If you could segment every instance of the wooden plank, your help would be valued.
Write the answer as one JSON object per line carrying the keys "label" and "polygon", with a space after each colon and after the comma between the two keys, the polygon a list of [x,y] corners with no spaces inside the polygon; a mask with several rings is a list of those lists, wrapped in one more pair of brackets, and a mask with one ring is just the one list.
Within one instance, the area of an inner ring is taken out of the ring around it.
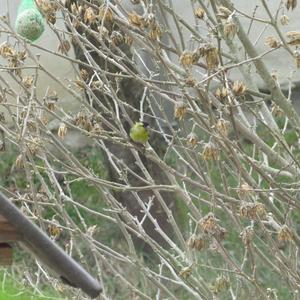
{"label": "wooden plank", "polygon": [[6,218],[1,215],[0,216],[0,243],[4,243],[20,241],[22,240],[22,234],[19,232],[17,230],[12,224],[8,222]]}
{"label": "wooden plank", "polygon": [[0,265],[3,266],[7,266],[12,264],[12,248],[9,244],[5,243],[0,243]]}

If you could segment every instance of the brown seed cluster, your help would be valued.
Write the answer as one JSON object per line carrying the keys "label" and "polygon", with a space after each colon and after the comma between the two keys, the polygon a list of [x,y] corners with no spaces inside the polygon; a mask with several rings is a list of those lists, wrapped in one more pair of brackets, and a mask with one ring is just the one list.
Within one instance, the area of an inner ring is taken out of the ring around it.
{"label": "brown seed cluster", "polygon": [[23,64],[27,56],[26,50],[17,51],[16,49],[12,47],[12,45],[7,42],[5,42],[0,45],[0,56],[8,60],[8,67],[12,69],[10,70],[16,74],[16,75],[21,76],[21,68],[20,68]]}
{"label": "brown seed cluster", "polygon": [[264,204],[258,202],[252,203],[248,202],[244,202],[240,207],[240,215],[245,218],[252,220],[259,219],[257,218],[264,219],[265,219],[267,214],[266,209]]}
{"label": "brown seed cluster", "polygon": [[145,26],[145,18],[144,20],[143,16],[139,15],[134,11],[128,14],[129,25],[130,24],[137,27],[142,28],[146,27]]}
{"label": "brown seed cluster", "polygon": [[194,14],[196,17],[203,20],[205,16],[205,12],[203,8],[201,7],[199,7],[195,9]]}
{"label": "brown seed cluster", "polygon": [[205,144],[202,152],[202,156],[203,160],[207,161],[212,160],[219,160],[220,156],[219,150],[217,146],[211,141],[206,144]]}
{"label": "brown seed cluster", "polygon": [[193,148],[197,145],[198,141],[198,139],[197,135],[193,132],[191,132],[188,136],[188,138],[187,136],[189,146]]}
{"label": "brown seed cluster", "polygon": [[179,101],[176,105],[175,107],[174,116],[176,118],[180,120],[180,121],[184,119],[186,115],[187,111],[187,104],[182,101]]}
{"label": "brown seed cluster", "polygon": [[32,138],[30,138],[26,143],[27,148],[31,154],[32,155],[36,155],[40,149],[41,147],[41,142],[38,138],[34,137]]}
{"label": "brown seed cluster", "polygon": [[285,3],[287,10],[291,9],[292,10],[296,8],[297,4],[297,0],[286,0],[286,3]]}
{"label": "brown seed cluster", "polygon": [[243,199],[248,196],[252,194],[253,192],[253,188],[247,183],[242,183],[239,188],[238,191],[238,195]]}
{"label": "brown seed cluster", "polygon": [[75,117],[72,122],[73,122],[73,124],[89,132],[91,132],[97,134],[101,133],[103,130],[101,124],[101,120],[98,114],[91,114],[87,112],[83,111],[80,111]]}
{"label": "brown seed cluster", "polygon": [[187,58],[186,65],[189,65],[196,64],[202,56],[205,60],[207,65],[207,69],[213,69],[219,66],[219,55],[218,50],[214,45],[207,43],[203,43],[194,51],[185,51],[183,54],[186,52],[189,56]]}
{"label": "brown seed cluster", "polygon": [[284,112],[279,106],[274,103],[272,103],[271,111],[274,116],[277,117],[282,117],[284,116]]}
{"label": "brown seed cluster", "polygon": [[289,31],[291,32],[287,32],[287,35],[286,33],[288,40],[289,38],[288,44],[294,46],[300,45],[300,32],[298,31]]}
{"label": "brown seed cluster", "polygon": [[222,274],[217,277],[213,285],[212,286],[212,290],[214,294],[218,294],[229,289],[230,287],[230,283],[229,278],[225,276]]}
{"label": "brown seed cluster", "polygon": [[187,242],[187,246],[191,249],[198,250],[196,251],[200,251],[205,248],[206,248],[208,240],[202,235],[198,235],[192,234],[194,235],[191,235]]}
{"label": "brown seed cluster", "polygon": [[187,279],[192,273],[192,266],[187,266],[189,267],[185,267],[180,270],[179,275],[181,277],[184,279]]}
{"label": "brown seed cluster", "polygon": [[228,92],[227,88],[223,86],[224,87],[218,87],[215,93],[215,95],[218,99],[222,100],[226,99],[227,95],[228,97]]}
{"label": "brown seed cluster", "polygon": [[231,16],[232,12],[232,11],[224,6],[218,6],[217,9],[218,9],[218,13],[217,15],[222,19],[226,19],[226,20]]}
{"label": "brown seed cluster", "polygon": [[68,129],[66,124],[65,123],[61,123],[58,129],[58,133],[57,133],[59,138],[63,140],[65,137],[67,133],[67,129]]}
{"label": "brown seed cluster", "polygon": [[55,2],[57,1],[49,0],[35,0],[36,3],[40,11],[46,18],[46,19],[49,23],[54,24],[56,23],[56,13],[59,8],[59,5]]}
{"label": "brown seed cluster", "polygon": [[254,235],[254,231],[252,227],[251,226],[247,226],[249,227],[244,228],[242,232],[240,233],[240,237],[242,241],[245,246],[249,246],[252,240]]}
{"label": "brown seed cluster", "polygon": [[100,21],[103,21],[105,23],[112,23],[114,19],[113,12],[110,7],[106,6],[108,5],[103,4],[99,9],[99,14],[98,14]]}
{"label": "brown seed cluster", "polygon": [[192,76],[188,76],[185,81],[186,86],[190,87],[194,87],[196,86],[197,82]]}
{"label": "brown seed cluster", "polygon": [[58,239],[60,236],[62,231],[60,227],[58,225],[50,224],[48,227],[48,231],[51,236],[55,239]]}
{"label": "brown seed cluster", "polygon": [[219,63],[219,59],[218,52],[217,48],[213,47],[212,47],[208,49],[207,48],[205,57],[206,61],[207,67],[209,70],[217,67]]}
{"label": "brown seed cluster", "polygon": [[234,81],[232,89],[233,93],[237,96],[240,96],[244,94],[246,90],[246,86],[243,82],[239,81]]}
{"label": "brown seed cluster", "polygon": [[193,52],[185,50],[181,55],[179,59],[181,65],[183,66],[190,67],[192,65],[193,65],[194,60],[193,53]]}
{"label": "brown seed cluster", "polygon": [[266,40],[266,45],[267,45],[271,48],[278,48],[280,45],[280,43],[275,37],[271,36],[269,37],[267,37]]}
{"label": "brown seed cluster", "polygon": [[230,126],[230,122],[222,118],[219,118],[216,124],[216,127],[219,132],[222,136],[228,136],[228,134]]}
{"label": "brown seed cluster", "polygon": [[125,42],[123,34],[119,31],[112,31],[111,36],[110,35],[111,42],[114,47],[117,47],[121,45]]}
{"label": "brown seed cluster", "polygon": [[237,25],[233,22],[232,18],[229,17],[226,21],[223,28],[225,38],[229,39],[233,39],[237,32]]}
{"label": "brown seed cluster", "polygon": [[282,25],[288,25],[289,21],[289,17],[288,16],[284,14],[284,16],[283,14],[280,18],[280,21]]}
{"label": "brown seed cluster", "polygon": [[34,77],[32,76],[24,76],[22,79],[22,84],[27,88],[28,88],[32,87],[34,79]]}
{"label": "brown seed cluster", "polygon": [[146,17],[139,15],[134,11],[128,14],[128,18],[129,24],[130,24],[137,27],[141,29],[148,29],[148,34],[150,39],[154,41],[159,40],[162,35],[162,30],[156,19],[155,15],[153,13],[149,13]]}
{"label": "brown seed cluster", "polygon": [[213,213],[208,213],[208,214],[199,220],[198,226],[203,234],[207,235],[209,237],[214,237],[217,241],[221,241],[224,240],[226,233],[227,232],[225,228],[221,227],[218,223],[218,221],[215,217]]}
{"label": "brown seed cluster", "polygon": [[278,231],[277,233],[277,237],[279,242],[289,242],[293,240],[293,234],[291,230],[287,225],[283,225]]}

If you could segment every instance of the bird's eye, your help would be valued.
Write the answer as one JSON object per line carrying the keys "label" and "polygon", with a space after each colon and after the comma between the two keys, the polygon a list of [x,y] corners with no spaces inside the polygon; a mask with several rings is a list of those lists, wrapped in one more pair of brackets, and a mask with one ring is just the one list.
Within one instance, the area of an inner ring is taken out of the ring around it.
{"label": "bird's eye", "polygon": [[150,124],[146,122],[142,122],[144,127],[148,127],[149,125]]}

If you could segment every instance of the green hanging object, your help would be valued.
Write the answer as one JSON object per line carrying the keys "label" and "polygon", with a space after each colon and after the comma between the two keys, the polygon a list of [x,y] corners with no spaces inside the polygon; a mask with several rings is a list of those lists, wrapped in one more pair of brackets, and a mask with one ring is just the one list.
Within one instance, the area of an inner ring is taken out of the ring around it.
{"label": "green hanging object", "polygon": [[16,32],[21,36],[31,41],[35,41],[41,36],[44,31],[45,27],[44,23],[44,19],[37,6],[34,0],[23,0],[20,5],[18,9],[17,17],[15,25]]}

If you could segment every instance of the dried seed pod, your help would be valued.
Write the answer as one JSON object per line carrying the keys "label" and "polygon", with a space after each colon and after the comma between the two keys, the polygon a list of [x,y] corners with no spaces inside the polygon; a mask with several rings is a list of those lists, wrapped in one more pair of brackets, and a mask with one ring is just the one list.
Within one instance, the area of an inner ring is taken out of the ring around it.
{"label": "dried seed pod", "polygon": [[216,127],[221,134],[221,135],[225,136],[228,136],[229,126],[230,128],[230,122],[222,118],[219,118],[216,124]]}
{"label": "dried seed pod", "polygon": [[113,12],[107,5],[103,4],[104,5],[100,6],[99,11],[99,16],[100,20],[102,20],[106,23],[112,23],[113,21]]}
{"label": "dried seed pod", "polygon": [[89,76],[89,74],[87,70],[85,69],[80,69],[80,76],[82,80],[86,82],[88,80]]}
{"label": "dried seed pod", "polygon": [[196,17],[203,20],[205,16],[205,12],[203,8],[199,7],[196,9],[195,8],[194,14]]}
{"label": "dried seed pod", "polygon": [[126,44],[130,46],[131,46],[133,42],[133,38],[130,36],[126,34],[125,33],[124,40],[125,44]]}
{"label": "dried seed pod", "polygon": [[16,50],[7,42],[5,42],[0,45],[0,54],[3,58],[7,58],[14,57],[16,54]]}
{"label": "dried seed pod", "polygon": [[185,267],[180,270],[179,275],[181,277],[184,279],[186,279],[191,275],[192,271],[192,266],[187,266],[189,267]]}
{"label": "dried seed pod", "polygon": [[251,226],[247,226],[249,227],[244,228],[242,232],[240,234],[240,238],[241,238],[243,243],[245,246],[249,246],[252,240],[254,235],[254,231],[252,227]]}
{"label": "dried seed pod", "polygon": [[217,48],[213,47],[212,47],[208,49],[207,48],[205,57],[206,61],[207,67],[209,70],[217,67],[219,63],[219,59],[218,52]]}
{"label": "dried seed pod", "polygon": [[246,87],[244,83],[240,81],[234,81],[232,91],[233,89],[233,91],[236,96],[240,96],[244,94],[246,90]]}
{"label": "dried seed pod", "polygon": [[57,132],[59,138],[63,140],[65,137],[67,133],[67,127],[65,123],[61,123],[58,130],[58,134]]}
{"label": "dried seed pod", "polygon": [[286,0],[286,4],[285,4],[288,11],[291,7],[292,10],[296,8],[297,4],[297,0]]}
{"label": "dried seed pod", "polygon": [[256,215],[261,219],[265,219],[267,215],[267,212],[264,204],[259,202],[255,202],[255,207],[254,207]]}
{"label": "dried seed pod", "polygon": [[45,15],[51,14],[55,13],[58,9],[59,7],[57,3],[54,2],[56,1],[50,0],[35,0],[35,2],[37,5],[40,11]]}
{"label": "dried seed pod", "polygon": [[26,141],[26,145],[29,151],[32,155],[36,155],[38,152],[40,148],[40,140],[37,138],[31,138],[27,143]]}
{"label": "dried seed pod", "polygon": [[218,14],[217,14],[220,18],[228,20],[227,19],[231,16],[232,12],[232,11],[227,8],[223,6],[218,6]]}
{"label": "dried seed pod", "polygon": [[180,120],[180,121],[185,118],[187,111],[187,104],[182,101],[180,101],[176,104],[175,108],[174,117]]}
{"label": "dried seed pod", "polygon": [[291,40],[287,43],[290,45],[295,46],[300,45],[300,32],[298,31],[291,31],[286,33],[287,37]]}
{"label": "dried seed pod", "polygon": [[280,43],[275,37],[271,36],[269,37],[267,37],[266,40],[266,45],[267,45],[271,48],[278,48],[280,45]]}
{"label": "dried seed pod", "polygon": [[239,188],[238,193],[241,198],[245,198],[245,197],[250,195],[251,193],[252,195],[253,189],[248,183],[242,183]]}
{"label": "dried seed pod", "polygon": [[288,16],[284,14],[284,16],[283,14],[280,18],[280,21],[282,25],[288,25],[289,21],[289,17]]}
{"label": "dried seed pod", "polygon": [[117,47],[123,44],[124,42],[124,37],[121,32],[117,31],[113,31],[110,37],[112,42],[112,45],[115,47]]}
{"label": "dried seed pod", "polygon": [[212,160],[219,160],[220,156],[218,147],[212,142],[211,141],[206,144],[205,145],[203,150],[202,155],[203,160],[207,161]]}
{"label": "dried seed pod", "polygon": [[291,230],[287,225],[283,225],[278,231],[277,233],[277,237],[279,242],[289,242],[293,240],[293,234]]}
{"label": "dried seed pod", "polygon": [[26,88],[30,88],[32,86],[34,78],[33,76],[25,76],[22,78],[22,82]]}
{"label": "dried seed pod", "polygon": [[193,87],[195,86],[197,82],[196,81],[192,76],[188,76],[185,81],[185,84],[189,87]]}
{"label": "dried seed pod", "polygon": [[75,125],[80,127],[80,128],[84,129],[89,132],[91,132],[93,129],[93,125],[91,121],[91,118],[83,112],[79,112],[76,117],[75,117],[73,121]]}
{"label": "dried seed pod", "polygon": [[145,20],[145,24],[144,24],[146,28],[153,26],[156,24],[156,18],[154,14],[153,13],[149,13],[146,18]]}
{"label": "dried seed pod", "polygon": [[[58,239],[61,234],[62,231],[60,227],[58,225],[60,224],[55,225],[53,224],[49,224],[48,229],[49,234],[53,237],[53,238]],[[58,223],[57,220],[56,222]]]}
{"label": "dried seed pod", "polygon": [[225,38],[229,39],[233,39],[237,31],[237,25],[233,22],[232,18],[228,18],[228,19],[225,24],[223,30],[224,30],[224,34]]}
{"label": "dried seed pod", "polygon": [[88,7],[85,11],[84,15],[84,19],[83,17],[85,23],[87,24],[91,24],[95,22],[97,18],[97,17],[92,7]]}
{"label": "dried seed pod", "polygon": [[229,289],[230,287],[230,283],[229,278],[226,277],[222,274],[217,277],[212,287],[213,293],[218,294]]}
{"label": "dried seed pod", "polygon": [[188,135],[187,139],[188,137],[188,144],[193,148],[197,145],[198,141],[198,139],[197,135],[193,132],[192,132]]}
{"label": "dried seed pod", "polygon": [[180,60],[180,64],[184,66],[188,67],[192,65],[194,61],[193,53],[189,51],[185,50],[181,55],[179,59]]}
{"label": "dried seed pod", "polygon": [[203,236],[192,234],[194,235],[191,235],[187,242],[187,246],[192,249],[194,249],[198,251],[201,251],[203,249],[207,246],[207,241]]}
{"label": "dried seed pod", "polygon": [[56,22],[56,14],[52,13],[50,15],[49,13],[46,17],[47,22],[51,23],[53,26]]}
{"label": "dried seed pod", "polygon": [[256,219],[256,216],[255,207],[254,203],[244,202],[240,207],[240,215],[244,218],[246,218],[252,220]]}
{"label": "dried seed pod", "polygon": [[217,220],[214,215],[214,214],[210,212],[207,215],[200,219],[199,223],[198,224],[199,228],[206,234],[213,235],[216,231],[218,227]]}
{"label": "dried seed pod", "polygon": [[160,26],[156,24],[152,25],[154,26],[151,26],[151,28],[149,32],[149,36],[151,40],[155,40],[159,39],[162,35],[162,32]]}
{"label": "dried seed pod", "polygon": [[135,12],[134,11],[128,14],[129,25],[130,24],[140,28],[144,28],[145,24],[145,21],[143,17],[139,15]]}
{"label": "dried seed pod", "polygon": [[213,235],[215,239],[219,242],[223,241],[225,239],[227,232],[228,231],[224,228],[218,225]]}
{"label": "dried seed pod", "polygon": [[215,96],[219,99],[224,100],[228,95],[228,91],[226,87],[221,87],[217,88],[217,89],[215,93]]}
{"label": "dried seed pod", "polygon": [[272,103],[271,111],[274,116],[277,117],[282,117],[284,116],[284,112],[279,106],[274,103]]}

